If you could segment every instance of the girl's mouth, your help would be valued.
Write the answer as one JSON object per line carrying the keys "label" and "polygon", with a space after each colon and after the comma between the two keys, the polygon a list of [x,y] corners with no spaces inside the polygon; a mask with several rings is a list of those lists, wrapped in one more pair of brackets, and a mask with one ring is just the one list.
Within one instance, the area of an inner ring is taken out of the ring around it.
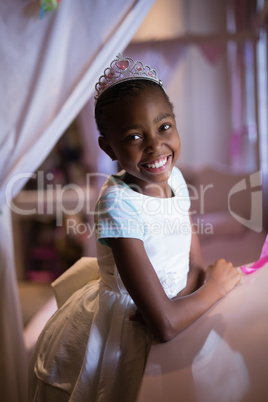
{"label": "girl's mouth", "polygon": [[166,167],[167,166],[170,159],[170,154],[169,156],[165,156],[151,162],[141,164],[142,167],[151,172],[156,172],[163,171]]}

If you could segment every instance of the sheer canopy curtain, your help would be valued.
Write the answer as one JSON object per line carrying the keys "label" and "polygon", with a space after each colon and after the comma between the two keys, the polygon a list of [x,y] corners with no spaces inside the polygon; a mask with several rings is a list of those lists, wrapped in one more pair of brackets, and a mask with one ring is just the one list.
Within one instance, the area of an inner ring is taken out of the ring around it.
{"label": "sheer canopy curtain", "polygon": [[0,132],[0,267],[0,319],[1,323],[0,336],[0,392],[1,400],[14,402],[27,400],[27,362],[23,339],[22,322],[17,292],[10,210],[12,198],[18,193],[29,177],[40,165],[64,131],[82,108],[94,91],[94,85],[100,74],[117,53],[123,51],[153,4],[154,0],[119,0],[115,1],[101,0],[62,0],[57,10],[45,14],[44,19],[39,19],[40,1],[1,0],[0,5],[0,69],[1,73],[0,88],[1,97]]}

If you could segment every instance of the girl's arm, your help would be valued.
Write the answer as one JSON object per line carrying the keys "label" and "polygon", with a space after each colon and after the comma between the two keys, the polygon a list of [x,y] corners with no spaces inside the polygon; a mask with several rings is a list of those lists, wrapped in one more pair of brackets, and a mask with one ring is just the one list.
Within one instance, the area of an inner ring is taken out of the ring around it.
{"label": "girl's arm", "polygon": [[193,322],[205,312],[237,284],[240,280],[240,273],[230,263],[220,260],[208,268],[206,275],[206,282],[197,290],[192,294],[170,300],[166,295],[161,284],[147,255],[142,241],[138,239],[126,238],[113,238],[110,242],[117,268],[127,290],[134,301],[145,322],[156,337],[162,341],[168,341]]}

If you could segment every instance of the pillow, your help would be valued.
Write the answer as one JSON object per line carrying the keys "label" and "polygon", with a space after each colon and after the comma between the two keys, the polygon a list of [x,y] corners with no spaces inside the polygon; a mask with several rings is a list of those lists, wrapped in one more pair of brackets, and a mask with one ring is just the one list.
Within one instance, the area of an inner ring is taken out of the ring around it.
{"label": "pillow", "polygon": [[54,291],[57,304],[59,309],[71,295],[77,290],[81,288],[86,285],[90,281],[99,279],[97,258],[91,257],[82,257],[73,265],[52,283],[51,285]]}

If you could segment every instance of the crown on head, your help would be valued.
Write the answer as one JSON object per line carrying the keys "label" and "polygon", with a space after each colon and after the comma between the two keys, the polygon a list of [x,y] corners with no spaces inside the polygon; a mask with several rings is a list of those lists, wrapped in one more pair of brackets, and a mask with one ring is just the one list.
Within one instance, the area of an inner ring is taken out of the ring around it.
{"label": "crown on head", "polygon": [[144,79],[151,80],[162,86],[162,81],[158,77],[156,70],[152,69],[147,65],[145,65],[140,61],[135,61],[129,57],[124,57],[123,54],[117,54],[116,59],[111,62],[110,66],[105,69],[103,75],[101,75],[95,87],[97,93],[95,97],[95,104],[104,91],[111,87],[124,81],[127,81],[135,79]]}

